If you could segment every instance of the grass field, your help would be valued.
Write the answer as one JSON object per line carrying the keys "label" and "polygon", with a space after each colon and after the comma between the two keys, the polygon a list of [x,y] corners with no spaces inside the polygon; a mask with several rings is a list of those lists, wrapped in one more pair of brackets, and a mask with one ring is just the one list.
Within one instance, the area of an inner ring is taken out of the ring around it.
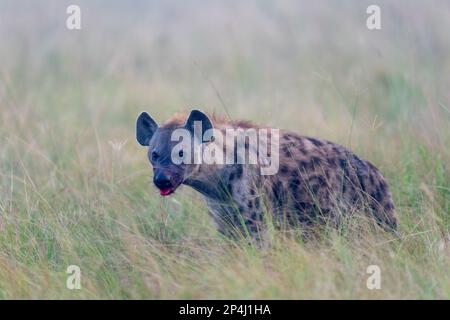
{"label": "grass field", "polygon": [[[180,298],[353,299],[450,299],[450,40],[450,4],[446,1],[244,1],[135,2],[103,1],[77,1],[82,11],[82,30],[70,31],[65,28],[67,1],[0,1],[0,298],[7,299]],[[151,182],[151,172],[145,151],[134,140],[136,114],[145,109],[161,122],[176,111],[186,111],[195,106],[203,110],[323,138],[343,144],[378,166],[390,183],[398,213],[401,239],[350,223],[339,233],[329,229],[321,241],[305,244],[274,230],[269,248],[260,249],[221,238],[214,229],[199,194],[183,186],[172,197],[162,198]],[[374,2],[381,6],[382,29],[370,31],[366,28],[366,7]],[[72,264],[81,267],[81,290],[68,290],[66,268]],[[378,265],[381,270],[381,290],[369,290],[366,286],[368,265]]]}

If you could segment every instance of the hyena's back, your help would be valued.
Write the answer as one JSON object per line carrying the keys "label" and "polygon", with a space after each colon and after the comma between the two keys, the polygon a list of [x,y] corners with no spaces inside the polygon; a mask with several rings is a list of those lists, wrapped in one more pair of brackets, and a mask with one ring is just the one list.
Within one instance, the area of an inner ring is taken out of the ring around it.
{"label": "hyena's back", "polygon": [[387,182],[377,168],[369,162],[361,159],[347,149],[337,144],[319,139],[301,136],[288,132],[282,132],[280,139],[280,166],[278,174],[270,178],[271,183],[267,184],[274,209],[277,214],[287,215],[304,224],[317,220],[317,215],[338,223],[342,214],[348,214],[356,211],[369,212],[379,224],[390,229],[396,229],[397,221],[391,194]]}

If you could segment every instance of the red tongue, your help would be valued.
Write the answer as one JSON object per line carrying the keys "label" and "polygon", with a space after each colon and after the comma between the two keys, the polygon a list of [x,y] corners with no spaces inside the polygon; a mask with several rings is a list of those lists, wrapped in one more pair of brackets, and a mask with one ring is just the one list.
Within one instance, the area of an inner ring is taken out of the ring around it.
{"label": "red tongue", "polygon": [[170,188],[166,188],[168,189],[160,189],[160,195],[162,196],[166,196],[172,193],[172,189]]}

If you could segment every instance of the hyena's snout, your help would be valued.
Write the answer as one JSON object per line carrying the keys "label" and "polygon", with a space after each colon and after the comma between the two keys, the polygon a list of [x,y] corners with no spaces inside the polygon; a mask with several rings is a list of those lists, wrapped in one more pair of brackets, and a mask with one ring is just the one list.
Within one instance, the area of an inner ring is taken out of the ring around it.
{"label": "hyena's snout", "polygon": [[172,194],[182,182],[182,175],[178,173],[163,169],[154,169],[154,175],[153,182],[158,189],[159,189],[162,196],[166,196]]}
{"label": "hyena's snout", "polygon": [[153,181],[156,186],[160,189],[164,189],[172,187],[172,182],[169,176],[167,175],[163,172],[158,172],[154,177]]}

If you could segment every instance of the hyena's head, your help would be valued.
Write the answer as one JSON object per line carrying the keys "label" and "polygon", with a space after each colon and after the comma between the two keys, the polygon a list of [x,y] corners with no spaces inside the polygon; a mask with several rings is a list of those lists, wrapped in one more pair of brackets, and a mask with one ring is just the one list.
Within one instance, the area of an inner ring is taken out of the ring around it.
{"label": "hyena's head", "polygon": [[194,164],[193,157],[195,153],[195,147],[204,142],[208,132],[212,132],[213,126],[211,121],[203,112],[193,109],[185,122],[175,121],[171,121],[164,125],[160,126],[150,117],[148,113],[143,112],[138,116],[136,124],[136,137],[138,142],[143,146],[148,146],[148,158],[153,167],[154,176],[153,181],[162,196],[166,196],[174,192],[186,179],[191,177],[198,169],[199,164]]}

